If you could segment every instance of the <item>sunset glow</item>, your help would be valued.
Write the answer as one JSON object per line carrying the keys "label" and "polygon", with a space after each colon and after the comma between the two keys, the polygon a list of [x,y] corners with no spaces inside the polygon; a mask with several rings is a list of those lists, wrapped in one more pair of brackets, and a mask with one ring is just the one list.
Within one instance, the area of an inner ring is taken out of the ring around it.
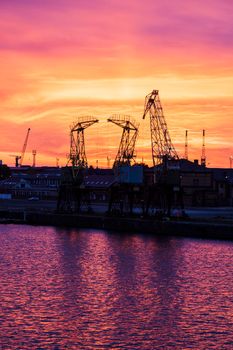
{"label": "sunset glow", "polygon": [[229,158],[233,153],[232,139],[233,125],[233,29],[232,24],[233,2],[229,0],[181,0],[156,2],[152,0],[94,0],[89,2],[82,0],[42,0],[38,2],[27,0],[1,0],[0,5],[1,16],[0,21],[1,42],[0,47],[0,72],[1,76],[0,99],[1,128],[0,151],[0,159],[11,166],[15,163],[11,154],[20,154],[27,130],[30,126],[31,132],[25,157],[25,164],[32,164],[32,149],[37,149],[37,165],[55,165],[58,157],[60,165],[66,165],[69,148],[69,127],[79,116],[94,115],[100,122],[86,131],[86,150],[89,164],[107,167],[107,155],[113,163],[122,131],[106,121],[113,114],[129,114],[140,123],[139,138],[136,146],[137,160],[152,164],[150,142],[149,119],[142,120],[145,95],[158,88],[172,140],[180,156],[184,156],[185,129],[189,130],[189,160],[201,157],[202,129],[206,129],[206,145],[207,165],[229,167]]}

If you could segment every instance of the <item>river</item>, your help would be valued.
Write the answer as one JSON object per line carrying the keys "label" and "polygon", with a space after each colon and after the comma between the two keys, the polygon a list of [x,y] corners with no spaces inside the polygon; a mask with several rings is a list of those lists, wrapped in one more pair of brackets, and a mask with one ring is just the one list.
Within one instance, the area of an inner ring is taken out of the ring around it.
{"label": "river", "polygon": [[109,232],[103,230],[71,229],[49,227],[14,225],[0,225],[0,269],[1,273],[0,294],[1,298],[0,319],[0,349],[50,349],[54,350],[73,349],[141,349],[233,349],[233,242],[204,240],[185,238],[160,238],[150,235]]}

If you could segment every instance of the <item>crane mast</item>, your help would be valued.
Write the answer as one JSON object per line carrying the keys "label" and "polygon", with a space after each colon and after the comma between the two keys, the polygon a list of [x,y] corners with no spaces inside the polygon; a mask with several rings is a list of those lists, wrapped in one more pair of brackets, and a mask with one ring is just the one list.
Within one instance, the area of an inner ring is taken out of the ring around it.
{"label": "crane mast", "polygon": [[135,156],[134,152],[135,148],[135,144],[137,139],[138,133],[138,125],[131,121],[129,116],[123,116],[115,115],[109,118],[108,117],[108,122],[112,122],[113,124],[117,125],[123,129],[123,130],[120,143],[116,157],[113,166],[113,168],[117,168],[122,165],[130,165],[132,160],[134,160]]}
{"label": "crane mast", "polygon": [[70,135],[70,149],[69,160],[71,163],[73,167],[83,168],[87,168],[88,165],[87,160],[85,149],[84,130],[94,124],[98,122],[98,120],[92,117],[83,117],[78,119],[78,121],[71,126]]}
{"label": "crane mast", "polygon": [[150,118],[151,144],[152,148],[152,158],[154,166],[162,163],[164,159],[169,160],[178,160],[179,158],[177,153],[172,143],[169,133],[166,121],[163,113],[163,109],[159,97],[159,91],[154,89],[151,93],[146,96],[144,109],[143,120],[149,112]]}

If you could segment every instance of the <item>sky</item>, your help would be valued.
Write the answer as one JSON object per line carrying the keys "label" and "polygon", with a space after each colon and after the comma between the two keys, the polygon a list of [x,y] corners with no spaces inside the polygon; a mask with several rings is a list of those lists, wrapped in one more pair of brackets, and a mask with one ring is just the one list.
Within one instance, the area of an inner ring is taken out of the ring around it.
{"label": "sky", "polygon": [[82,116],[94,116],[100,121],[85,131],[86,152],[89,165],[107,167],[107,156],[113,162],[119,145],[122,129],[106,121],[113,114],[130,115],[140,125],[136,149],[137,160],[152,164],[150,140],[149,117],[142,121],[145,96],[154,89],[158,89],[172,141],[180,157],[184,156],[185,130],[188,130],[189,160],[201,159],[202,129],[206,129],[206,149],[207,165],[211,167],[229,167],[229,159],[233,152],[232,140],[233,124],[233,27],[232,22],[233,0],[165,0],[161,1],[147,0],[42,0],[38,1],[24,0],[0,0],[0,74],[1,78],[0,93],[0,159],[9,165],[15,164],[13,155],[21,153],[28,127],[31,127],[24,164],[32,164],[32,150],[37,149],[36,165],[56,165],[58,159],[61,166],[66,165],[70,144],[70,125]]}

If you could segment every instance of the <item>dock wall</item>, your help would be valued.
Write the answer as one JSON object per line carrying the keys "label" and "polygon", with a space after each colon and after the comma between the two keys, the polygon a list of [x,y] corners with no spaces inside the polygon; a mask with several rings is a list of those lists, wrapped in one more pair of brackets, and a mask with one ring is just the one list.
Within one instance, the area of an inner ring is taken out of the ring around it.
{"label": "dock wall", "polygon": [[50,214],[28,213],[26,216],[26,222],[27,224],[71,227],[84,228],[106,229],[121,232],[128,232],[147,233],[155,235],[172,236],[182,236],[217,239],[233,239],[233,225],[230,223],[187,221],[181,221],[169,220],[161,221],[153,219],[137,218],[113,217],[106,216],[84,215],[56,214]]}

